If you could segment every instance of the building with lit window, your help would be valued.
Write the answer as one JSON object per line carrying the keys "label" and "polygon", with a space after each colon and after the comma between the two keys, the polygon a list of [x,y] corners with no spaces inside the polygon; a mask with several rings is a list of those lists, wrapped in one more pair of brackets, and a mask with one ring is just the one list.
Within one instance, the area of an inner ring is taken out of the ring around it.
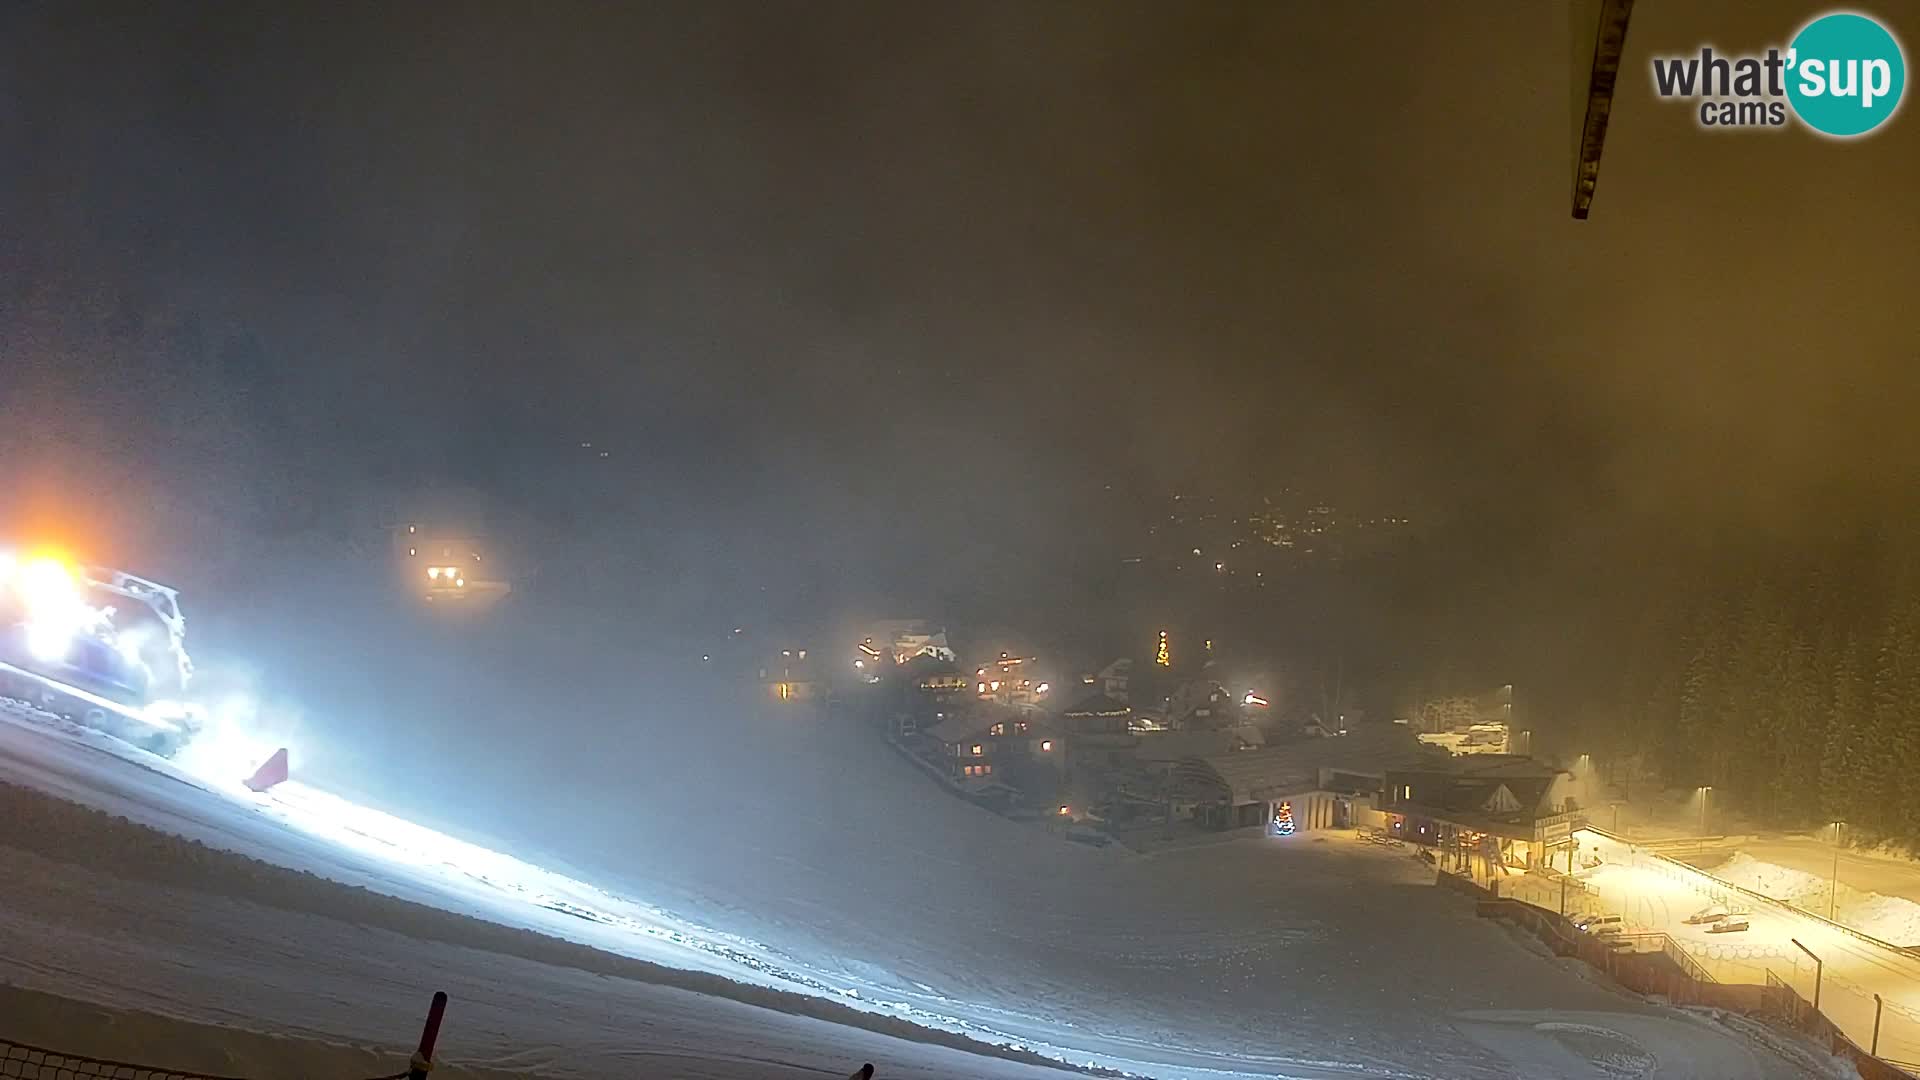
{"label": "building with lit window", "polygon": [[889,656],[895,663],[904,664],[923,656],[954,663],[957,657],[949,643],[946,631],[925,620],[885,620],[872,625],[864,636],[864,642],[876,651]]}
{"label": "building with lit window", "polygon": [[793,704],[813,701],[819,689],[818,665],[807,649],[788,648],[771,657],[759,668],[758,677],[766,697],[778,703]]}
{"label": "building with lit window", "polygon": [[970,714],[974,703],[973,682],[952,661],[929,654],[921,654],[895,666],[893,673],[892,704],[888,713],[888,731],[897,738],[913,736],[951,718]]}
{"label": "building with lit window", "polygon": [[1165,714],[1166,725],[1174,730],[1211,730],[1233,727],[1239,723],[1241,706],[1232,693],[1216,680],[1204,677],[1179,681],[1168,696]]}
{"label": "building with lit window", "polygon": [[1024,765],[1036,763],[1063,772],[1068,766],[1068,735],[1045,714],[1026,709],[989,706],[983,706],[987,738],[995,745],[995,755],[1004,765]]}
{"label": "building with lit window", "polygon": [[982,787],[995,781],[996,766],[1006,737],[991,733],[999,721],[981,715],[966,713],[949,716],[921,732],[928,757],[940,765],[948,777],[966,787]]}
{"label": "building with lit window", "polygon": [[1478,861],[1484,870],[1499,866],[1518,869],[1542,865],[1571,849],[1573,831],[1579,827],[1579,805],[1568,796],[1570,773],[1524,756],[1487,754],[1447,759],[1419,766],[1390,769],[1385,773],[1380,805],[1388,818],[1388,827],[1403,839],[1435,848],[1445,860],[1469,864]]}
{"label": "building with lit window", "polygon": [[511,585],[502,572],[498,557],[486,551],[482,539],[471,532],[413,522],[392,528],[393,566],[403,589],[439,609],[477,612],[491,607],[511,592]]}
{"label": "building with lit window", "polygon": [[1102,693],[1095,693],[1083,697],[1060,712],[1061,724],[1072,734],[1086,737],[1120,739],[1131,745],[1133,710],[1129,704]]}
{"label": "building with lit window", "polygon": [[1034,669],[1035,657],[1000,652],[997,658],[974,668],[975,693],[981,701],[1024,710],[1035,710],[1051,695],[1052,685]]}
{"label": "building with lit window", "polygon": [[[1289,742],[1226,753],[1204,753],[1173,762],[1170,779],[1175,801],[1201,826],[1220,830],[1269,826],[1282,815],[1290,826],[1288,834],[1326,828],[1381,827],[1389,820],[1373,805],[1391,769],[1421,767],[1420,762],[1437,755],[1421,747],[1402,726],[1382,726],[1332,738],[1295,738]],[[1204,739],[1208,733],[1187,733],[1186,739]]]}

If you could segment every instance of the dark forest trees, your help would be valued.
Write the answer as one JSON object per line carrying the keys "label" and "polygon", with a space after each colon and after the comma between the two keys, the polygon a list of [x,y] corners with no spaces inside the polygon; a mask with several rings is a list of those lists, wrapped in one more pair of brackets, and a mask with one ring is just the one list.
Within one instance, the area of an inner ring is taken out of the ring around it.
{"label": "dark forest trees", "polygon": [[1597,632],[1588,656],[1596,667],[1616,663],[1614,678],[1569,679],[1546,691],[1583,743],[1645,761],[1670,787],[1713,785],[1718,798],[1771,825],[1806,826],[1842,819],[1857,831],[1920,847],[1920,576],[1909,568],[1920,539],[1905,535],[1868,544],[1794,545],[1790,552],[1704,555],[1697,572],[1682,585],[1636,595],[1638,611]]}

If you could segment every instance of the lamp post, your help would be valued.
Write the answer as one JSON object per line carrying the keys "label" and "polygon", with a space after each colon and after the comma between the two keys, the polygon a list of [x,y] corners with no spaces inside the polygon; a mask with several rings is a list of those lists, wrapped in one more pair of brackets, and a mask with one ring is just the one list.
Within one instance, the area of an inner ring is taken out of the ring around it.
{"label": "lamp post", "polygon": [[1830,898],[1829,921],[1835,921],[1837,906],[1837,874],[1840,861],[1842,821],[1836,821],[1832,823],[1834,830],[1834,855],[1833,870],[1830,879]]}
{"label": "lamp post", "polygon": [[1816,962],[1816,979],[1812,1004],[1814,1011],[1818,1014],[1821,998],[1821,986],[1823,971],[1823,963],[1821,959],[1803,944],[1796,939],[1790,938],[1790,942]]}

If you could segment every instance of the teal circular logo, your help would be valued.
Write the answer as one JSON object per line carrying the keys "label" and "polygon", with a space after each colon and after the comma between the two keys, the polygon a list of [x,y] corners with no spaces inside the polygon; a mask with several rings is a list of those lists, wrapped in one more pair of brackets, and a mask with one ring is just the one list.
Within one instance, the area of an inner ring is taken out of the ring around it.
{"label": "teal circular logo", "polygon": [[1876,20],[1862,15],[1842,12],[1825,15],[1807,24],[1790,43],[1787,95],[1797,116],[1806,124],[1824,135],[1843,138],[1863,135],[1880,126],[1895,113],[1903,95],[1906,74],[1903,52],[1892,34]]}

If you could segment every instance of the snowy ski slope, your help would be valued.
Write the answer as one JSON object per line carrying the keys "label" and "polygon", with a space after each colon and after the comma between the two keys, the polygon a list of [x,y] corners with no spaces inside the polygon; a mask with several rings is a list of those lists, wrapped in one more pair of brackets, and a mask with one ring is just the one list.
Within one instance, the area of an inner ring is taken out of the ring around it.
{"label": "snowy ski slope", "polygon": [[[875,1059],[885,1076],[1026,1076],[1050,1071],[929,1044],[934,1028],[1073,1062],[1162,1077],[1536,1076],[1549,1062],[1558,1075],[1805,1077],[1816,1064],[1693,1016],[1646,1006],[1534,952],[1429,887],[1414,861],[1339,840],[1234,843],[1146,860],[1068,845],[947,798],[859,731],[810,731],[789,750],[798,762],[852,757],[862,782],[837,804],[815,790],[763,792],[772,804],[813,808],[763,830],[729,830],[735,850],[719,862],[556,848],[523,860],[292,782],[266,797],[122,750],[109,740],[13,715],[0,728],[0,782],[55,795],[217,850],[315,875],[278,880],[232,857],[190,847],[130,856],[124,825],[58,823],[0,847],[19,871],[0,880],[0,978],[21,987],[164,1017],[336,1043],[375,1038],[440,986],[454,993],[447,1055],[475,1067],[576,1076],[643,1075],[641,1061],[675,1076],[822,1075]],[[747,892],[737,876],[771,859],[793,868],[781,893]],[[838,872],[849,863],[871,868],[863,879]]]}

